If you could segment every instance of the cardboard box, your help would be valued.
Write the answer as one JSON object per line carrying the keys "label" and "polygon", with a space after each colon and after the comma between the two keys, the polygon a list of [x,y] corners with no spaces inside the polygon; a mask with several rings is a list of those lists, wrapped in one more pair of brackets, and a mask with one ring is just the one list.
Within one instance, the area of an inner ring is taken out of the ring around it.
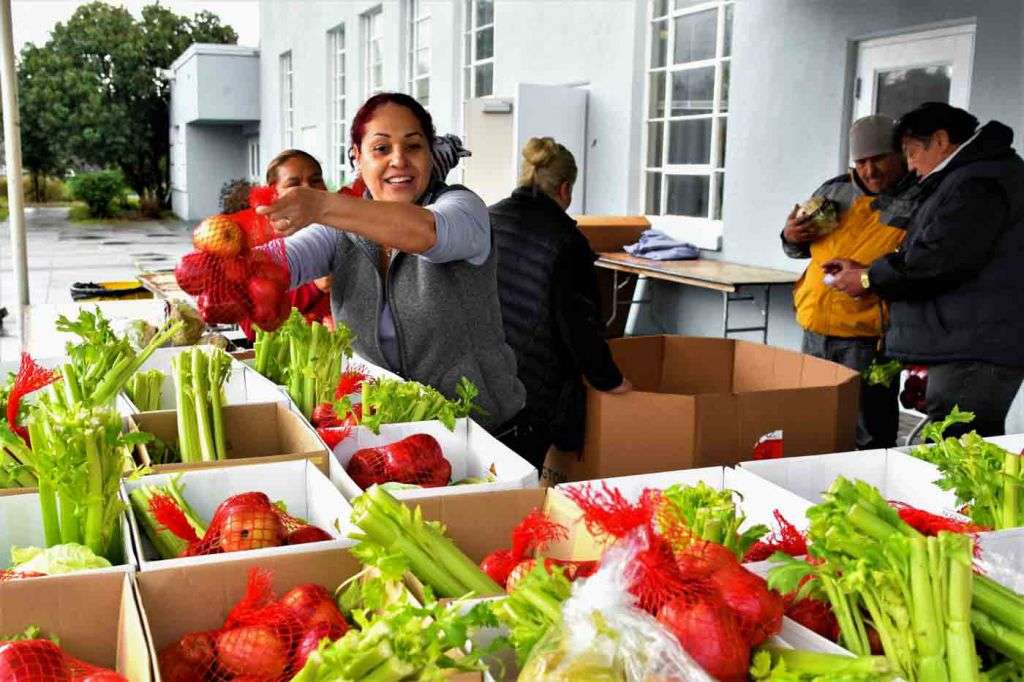
{"label": "cardboard box", "polygon": [[[0,490],[0,569],[9,568],[11,564],[11,547],[16,546],[45,547],[45,539],[38,493],[20,490],[9,493]],[[79,572],[73,575],[104,573],[121,573],[134,571],[138,563],[138,559],[130,542],[124,544],[124,554],[121,564],[102,569],[93,569]],[[129,522],[126,514],[120,514],[119,519],[121,538],[126,538],[130,536]],[[7,632],[0,628],[0,634]]]}
{"label": "cardboard box", "polygon": [[[243,405],[228,405],[223,408],[228,453],[226,460],[187,464],[177,463],[152,466],[155,471],[163,472],[222,467],[273,461],[284,461],[298,459],[309,459],[325,473],[329,472],[327,447],[309,423],[283,401]],[[157,412],[140,413],[129,416],[129,429],[150,433],[166,443],[177,444],[177,411],[166,410]],[[136,463],[147,465],[152,461],[147,445],[138,445],[135,452]]]}
{"label": "cardboard box", "polygon": [[467,478],[494,475],[495,482],[431,488],[392,491],[393,495],[401,500],[440,495],[454,495],[496,490],[537,487],[538,475],[535,468],[470,419],[458,419],[454,430],[450,431],[438,421],[383,425],[379,435],[363,427],[356,427],[350,436],[335,447],[330,462],[330,478],[349,500],[363,492],[344,470],[353,454],[360,449],[393,443],[414,434],[429,434],[438,440],[444,455],[452,467],[452,482]]}
{"label": "cardboard box", "polygon": [[566,456],[550,465],[569,481],[720,465],[731,465],[749,458],[759,437],[777,430],[784,431],[785,455],[792,456],[851,449],[854,443],[859,394],[859,375],[843,366],[801,354],[754,343],[724,339],[670,336],[620,338],[609,342],[616,361],[636,390],[622,396],[588,390],[586,436],[582,457]]}
{"label": "cardboard box", "polygon": [[34,624],[47,634],[59,637],[61,648],[72,656],[91,664],[116,670],[132,682],[149,682],[152,678],[149,649],[138,605],[132,574],[98,572],[0,582],[0,633],[17,633]]}
{"label": "cardboard box", "polygon": [[[236,359],[231,362],[231,372],[223,387],[227,405],[240,405],[253,403],[280,402],[291,403],[290,398],[275,384],[253,370],[244,363]],[[176,410],[176,399],[174,383],[172,376],[172,358],[180,353],[192,350],[193,346],[158,348],[153,354],[141,367],[141,371],[157,369],[166,376],[161,390],[160,410]],[[124,392],[118,396],[117,405],[122,414],[129,415],[141,412]]]}
{"label": "cardboard box", "polygon": [[644,231],[650,228],[650,222],[643,216],[615,216],[581,215],[575,217],[578,227],[587,239],[593,251],[597,253],[622,251],[624,245],[636,243]]}
{"label": "cardboard box", "polygon": [[975,556],[975,564],[982,572],[1018,594],[1024,594],[1024,543],[1024,527],[1005,530],[980,533],[977,541],[980,548],[980,556]]}
{"label": "cardboard box", "polygon": [[[130,541],[134,545],[142,572],[161,567],[189,566],[220,561],[239,555],[248,557],[267,558],[286,553],[306,552],[350,545],[342,526],[348,523],[351,507],[323,473],[306,460],[289,461],[185,472],[179,480],[183,495],[200,517],[209,522],[218,506],[227,498],[243,492],[264,492],[273,503],[283,502],[289,514],[305,520],[332,535],[335,540],[298,545],[285,546],[233,553],[161,560],[145,533],[133,509],[129,515]],[[172,474],[162,473],[122,482],[125,496],[140,486],[166,484]]]}
{"label": "cardboard box", "polygon": [[559,492],[585,485],[606,485],[617,490],[629,500],[635,503],[646,489],[663,490],[673,485],[694,485],[701,482],[717,490],[734,490],[737,507],[746,517],[741,529],[758,524],[763,524],[774,529],[779,525],[773,514],[777,511],[788,521],[802,531],[808,526],[805,514],[811,503],[797,495],[767,480],[758,477],[744,470],[725,467],[709,467],[705,468],[604,479],[597,481],[566,483],[555,487]]}
{"label": "cardboard box", "polygon": [[956,514],[957,507],[954,492],[942,490],[933,484],[940,476],[937,468],[932,464],[893,450],[871,450],[782,459],[742,462],[740,468],[775,484],[815,504],[821,502],[821,496],[839,475],[852,480],[861,479],[877,488],[886,499],[903,502],[936,514]]}

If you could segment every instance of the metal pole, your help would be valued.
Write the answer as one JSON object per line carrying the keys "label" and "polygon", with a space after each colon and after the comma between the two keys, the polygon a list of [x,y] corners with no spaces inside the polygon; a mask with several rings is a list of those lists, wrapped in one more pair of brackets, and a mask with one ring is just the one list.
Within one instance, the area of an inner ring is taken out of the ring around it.
{"label": "metal pole", "polygon": [[2,99],[5,157],[7,176],[9,218],[14,276],[20,306],[29,305],[28,273],[25,229],[20,130],[20,115],[18,103],[17,82],[13,42],[11,0],[0,0],[0,93]]}

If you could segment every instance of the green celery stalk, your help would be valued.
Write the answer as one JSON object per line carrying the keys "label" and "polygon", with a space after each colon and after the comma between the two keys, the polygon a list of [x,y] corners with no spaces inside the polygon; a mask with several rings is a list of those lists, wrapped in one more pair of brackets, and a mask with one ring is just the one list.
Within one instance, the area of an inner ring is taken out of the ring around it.
{"label": "green celery stalk", "polygon": [[1020,473],[1021,469],[1021,455],[1007,451],[1004,455],[1003,470],[1003,478],[1002,527],[1007,529],[1016,527],[1020,525],[1018,518],[1019,510],[1019,493],[1021,485]]}
{"label": "green celery stalk", "polygon": [[208,362],[208,372],[209,404],[211,415],[215,453],[216,460],[224,460],[227,456],[226,434],[223,413],[223,386],[231,370],[231,357],[222,351],[212,352]]}
{"label": "green celery stalk", "polygon": [[921,537],[910,538],[910,582],[912,594],[912,620],[915,639],[917,643],[917,671],[918,679],[931,682],[943,682],[949,679],[945,666],[944,647],[944,632],[937,626],[940,621],[938,617],[931,582],[930,566],[928,558],[928,539]]}
{"label": "green celery stalk", "polygon": [[757,651],[768,653],[771,657],[773,665],[783,664],[782,669],[788,673],[799,673],[806,676],[839,677],[852,674],[877,675],[881,678],[886,678],[893,672],[890,664],[884,657],[871,655],[853,657],[837,654],[799,650],[770,646],[764,646]]}
{"label": "green celery stalk", "polygon": [[971,622],[972,630],[978,640],[1024,666],[1024,634],[1014,630],[996,621],[977,609],[973,609],[971,613]]}
{"label": "green celery stalk", "polygon": [[198,433],[198,452],[202,461],[206,462],[213,461],[217,459],[208,398],[209,398],[207,355],[197,347],[192,349],[192,388],[196,428]]}
{"label": "green celery stalk", "polygon": [[135,512],[136,518],[141,524],[145,533],[163,559],[170,559],[180,557],[188,547],[188,543],[159,524],[152,515],[149,508],[150,501],[157,492],[163,492],[152,486],[142,486],[131,491],[129,498]]}
{"label": "green celery stalk", "polygon": [[[86,497],[86,512],[84,526],[84,544],[88,547],[98,556],[106,555],[107,547],[103,536],[105,511],[104,496],[105,480],[109,473],[105,475],[105,469],[109,466],[104,463],[96,435],[93,431],[88,431],[83,435],[88,479]],[[119,477],[119,471],[114,475]]]}
{"label": "green celery stalk", "polygon": [[1024,633],[1024,597],[1016,594],[986,576],[976,575],[973,587],[973,608],[981,611],[997,621],[1016,631]]}
{"label": "green celery stalk", "polygon": [[64,391],[64,400],[65,404],[74,404],[82,401],[82,390],[78,380],[77,373],[72,363],[65,363],[60,369]]}
{"label": "green celery stalk", "polygon": [[106,405],[120,391],[128,380],[149,358],[160,347],[170,340],[183,326],[183,322],[179,321],[168,325],[154,336],[146,346],[137,354],[123,358],[108,372],[89,398],[92,405]]}
{"label": "green celery stalk", "polygon": [[410,663],[401,660],[397,658],[390,658],[368,674],[361,678],[362,682],[400,682],[412,676],[418,669]]}
{"label": "green celery stalk", "polygon": [[196,461],[195,452],[197,445],[192,439],[192,431],[194,427],[194,404],[191,399],[189,392],[191,384],[192,360],[190,352],[183,352],[172,356],[172,369],[176,395],[178,443],[180,458],[183,463],[192,463]]}
{"label": "green celery stalk", "polygon": [[937,541],[942,547],[948,566],[947,580],[946,635],[946,663],[950,679],[958,681],[975,682],[980,679],[978,658],[976,652],[974,635],[971,630],[971,616],[972,590],[974,581],[971,558],[972,541],[970,537],[951,533],[941,532]]}

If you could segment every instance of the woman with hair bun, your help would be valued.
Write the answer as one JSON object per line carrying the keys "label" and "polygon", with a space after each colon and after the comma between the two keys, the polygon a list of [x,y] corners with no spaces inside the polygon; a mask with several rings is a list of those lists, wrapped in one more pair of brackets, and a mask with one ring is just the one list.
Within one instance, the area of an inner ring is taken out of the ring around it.
{"label": "woman with hair bun", "polygon": [[431,152],[436,135],[430,114],[414,99],[402,93],[381,93],[368,99],[355,115],[351,128],[351,151],[365,191],[362,197],[324,192],[302,186],[286,189],[272,205],[259,208],[284,239],[292,286],[330,274],[333,316],[353,329],[355,350],[363,357],[406,378],[430,385],[452,398],[461,376],[470,379],[480,391],[477,401],[483,412],[474,418],[486,428],[496,430],[522,408],[525,392],[516,375],[514,354],[505,341],[495,275],[496,259],[487,207],[475,193],[458,185],[448,186],[432,172]]}
{"label": "woman with hair bun", "polygon": [[489,208],[498,256],[498,284],[506,337],[516,354],[518,375],[527,390],[526,405],[501,440],[536,466],[541,467],[550,445],[567,452],[582,448],[585,412],[584,380],[598,390],[621,394],[632,388],[614,363],[605,338],[605,326],[600,315],[594,251],[567,211],[578,171],[572,153],[549,137],[530,139],[523,149],[519,186],[510,196]]}

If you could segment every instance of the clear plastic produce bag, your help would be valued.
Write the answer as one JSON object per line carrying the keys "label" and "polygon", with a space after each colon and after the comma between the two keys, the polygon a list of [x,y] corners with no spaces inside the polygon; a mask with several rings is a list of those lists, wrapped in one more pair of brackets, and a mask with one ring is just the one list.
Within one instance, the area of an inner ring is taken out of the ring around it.
{"label": "clear plastic produce bag", "polygon": [[575,583],[573,594],[563,605],[561,623],[551,628],[533,650],[518,679],[522,682],[714,682],[686,653],[675,638],[653,616],[637,607],[635,597],[628,591],[636,555],[647,547],[643,534],[634,533],[605,552],[599,569],[591,578]]}

